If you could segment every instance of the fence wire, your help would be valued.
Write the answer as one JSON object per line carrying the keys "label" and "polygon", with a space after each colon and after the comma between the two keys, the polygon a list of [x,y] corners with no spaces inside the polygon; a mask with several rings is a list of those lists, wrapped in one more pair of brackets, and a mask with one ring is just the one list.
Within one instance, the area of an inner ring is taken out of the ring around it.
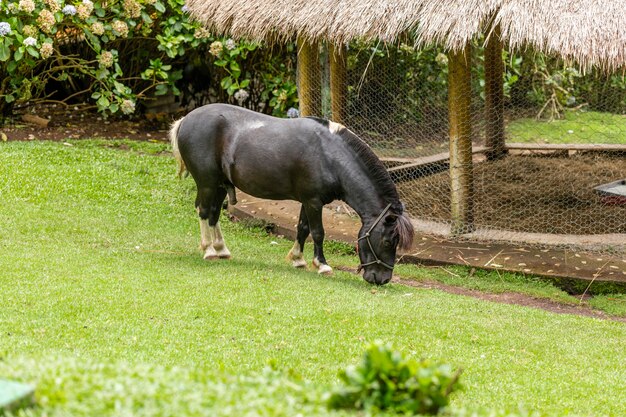
{"label": "fence wire", "polygon": [[[443,236],[452,240],[476,239],[505,242],[512,244],[571,248],[620,257],[626,256],[626,82],[623,74],[584,73],[562,60],[527,51],[522,54],[503,52],[504,120],[506,152],[502,158],[489,160],[486,133],[488,129],[485,107],[484,49],[473,47],[471,55],[472,88],[470,112],[473,161],[468,168],[474,176],[469,196],[472,206],[473,232],[456,236],[451,235],[451,181],[449,163],[448,55],[437,48],[417,51],[407,45],[353,44],[346,51],[347,70],[343,76],[347,98],[341,122],[367,142],[388,167],[408,211],[421,233]],[[332,119],[330,99],[329,51],[321,46],[322,81],[318,99],[322,102],[320,116]]]}

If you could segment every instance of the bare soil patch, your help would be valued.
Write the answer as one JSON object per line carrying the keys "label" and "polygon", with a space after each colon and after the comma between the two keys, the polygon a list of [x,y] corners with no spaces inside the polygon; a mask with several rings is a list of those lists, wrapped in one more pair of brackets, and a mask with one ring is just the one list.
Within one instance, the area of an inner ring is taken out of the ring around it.
{"label": "bare soil patch", "polygon": [[[477,226],[523,232],[584,235],[590,234],[626,233],[626,205],[606,204],[592,188],[599,185],[626,178],[626,154],[611,154],[583,153],[571,156],[509,156],[499,161],[478,163],[474,168],[474,186],[475,222]],[[447,171],[399,184],[399,191],[411,216],[448,222],[450,218],[450,180]]]}
{"label": "bare soil patch", "polygon": [[[173,117],[163,114],[153,114],[131,117],[119,117],[111,116],[106,118],[79,105],[74,106],[48,105],[24,110],[15,114],[11,119],[7,119],[0,131],[6,135],[6,140],[26,141],[31,140],[40,140],[63,141],[70,139],[90,139],[97,138],[143,140],[166,141],[168,126]],[[42,127],[22,120],[22,114],[30,114],[49,120],[48,127]]]}

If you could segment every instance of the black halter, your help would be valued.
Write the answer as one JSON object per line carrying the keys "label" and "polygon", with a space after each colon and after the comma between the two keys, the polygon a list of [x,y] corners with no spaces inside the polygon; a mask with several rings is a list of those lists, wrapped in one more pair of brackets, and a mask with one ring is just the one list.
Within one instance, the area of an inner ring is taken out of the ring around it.
{"label": "black halter", "polygon": [[380,260],[376,254],[370,241],[370,233],[373,229],[384,216],[387,212],[391,206],[390,202],[385,208],[379,215],[365,234],[357,239],[357,243],[363,239],[365,239],[375,260],[364,264],[359,264],[357,269],[357,273],[361,271],[365,267],[370,265],[377,264],[381,265],[390,270],[393,270],[394,267]]}

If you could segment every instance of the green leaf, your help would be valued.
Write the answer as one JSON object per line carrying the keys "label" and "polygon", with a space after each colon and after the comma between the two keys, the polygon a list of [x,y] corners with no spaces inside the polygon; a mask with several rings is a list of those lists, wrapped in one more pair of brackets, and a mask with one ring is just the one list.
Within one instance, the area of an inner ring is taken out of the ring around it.
{"label": "green leaf", "polygon": [[158,1],[154,3],[154,6],[156,10],[162,13],[164,13],[166,10],[165,6],[159,1]]}
{"label": "green leaf", "polygon": [[7,61],[10,57],[11,56],[9,47],[5,44],[4,43],[0,43],[0,61],[3,62]]}
{"label": "green leaf", "polygon": [[20,61],[23,57],[23,48],[19,48],[14,52],[13,59],[16,61]]}
{"label": "green leaf", "polygon": [[5,100],[5,102],[10,103],[14,101],[15,101],[15,97],[13,95],[9,94],[4,96]]}
{"label": "green leaf", "polygon": [[231,87],[233,83],[232,77],[228,76],[222,79],[220,84],[223,89],[227,89]]}
{"label": "green leaf", "polygon": [[96,79],[101,80],[105,79],[110,73],[106,68],[100,68],[95,71]]}
{"label": "green leaf", "polygon": [[107,108],[110,106],[110,102],[105,96],[101,96],[96,102],[99,108]]}
{"label": "green leaf", "polygon": [[217,60],[213,63],[217,66],[221,67],[225,67],[228,63],[228,61],[221,59],[219,60]]}
{"label": "green leaf", "polygon": [[230,67],[232,71],[239,72],[240,74],[240,68],[239,64],[235,61],[231,61],[230,63]]}
{"label": "green leaf", "polygon": [[245,79],[239,83],[239,85],[241,89],[245,89],[250,83],[250,79]]}
{"label": "green leaf", "polygon": [[152,18],[149,15],[149,14],[144,11],[142,11],[141,14],[141,16],[143,20],[146,24],[152,24],[153,22]]}
{"label": "green leaf", "polygon": [[167,85],[163,84],[158,84],[155,89],[155,95],[159,96],[167,94],[168,90],[168,89]]}
{"label": "green leaf", "polygon": [[26,49],[27,52],[32,56],[36,58],[39,58],[39,53],[34,47],[30,46],[29,45]]}

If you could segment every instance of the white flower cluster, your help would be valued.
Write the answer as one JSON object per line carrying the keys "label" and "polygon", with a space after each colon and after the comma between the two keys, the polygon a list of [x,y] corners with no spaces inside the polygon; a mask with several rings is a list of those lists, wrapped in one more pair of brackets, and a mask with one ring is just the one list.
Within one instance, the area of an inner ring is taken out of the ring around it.
{"label": "white flower cluster", "polygon": [[22,32],[25,36],[37,38],[38,34],[38,30],[35,26],[31,25],[25,25],[22,30]]}
{"label": "white flower cluster", "polygon": [[50,10],[51,12],[55,13],[61,10],[60,4],[59,4],[58,0],[44,0],[44,1]]}
{"label": "white flower cluster", "polygon": [[55,17],[52,11],[45,9],[40,12],[38,19],[37,17],[37,22],[42,31],[49,33],[56,22]]}
{"label": "white flower cluster", "polygon": [[210,46],[210,51],[211,55],[216,56],[217,56],[221,53],[223,49],[223,45],[222,42],[218,41],[214,41]]}
{"label": "white flower cluster", "polygon": [[128,36],[129,30],[128,26],[125,21],[115,20],[112,24],[112,28],[114,32],[115,32],[120,36],[124,38]]}
{"label": "white flower cluster", "polygon": [[92,1],[88,0],[83,0],[77,7],[77,13],[80,18],[84,20],[88,19],[93,11],[94,7]]}
{"label": "white flower cluster", "polygon": [[124,0],[123,3],[123,7],[127,15],[132,18],[137,18],[142,15],[141,14],[142,7],[141,6],[137,1],[133,0]]}
{"label": "white flower cluster", "polygon": [[103,51],[98,58],[98,61],[101,67],[106,68],[107,68],[111,67],[114,63],[114,55],[109,51]]}
{"label": "white flower cluster", "polygon": [[91,32],[96,35],[99,36],[103,34],[104,34],[105,30],[104,25],[100,22],[94,22],[91,26]]}
{"label": "white flower cluster", "polygon": [[49,58],[53,53],[54,52],[53,45],[50,43],[43,43],[39,51],[42,58],[45,59]]}
{"label": "white flower cluster", "polygon": [[210,33],[206,28],[200,27],[198,28],[196,28],[194,32],[194,37],[197,39],[202,39],[210,37]]}
{"label": "white flower cluster", "polygon": [[26,46],[36,46],[37,42],[38,41],[34,38],[29,36],[23,40],[23,44]]}
{"label": "white flower cluster", "polygon": [[135,112],[135,102],[134,102],[130,100],[127,99],[123,100],[120,106],[121,111],[125,114],[131,114]]}
{"label": "white flower cluster", "polygon": [[287,110],[287,117],[290,118],[298,118],[299,116],[299,110],[295,108],[292,107]]}
{"label": "white flower cluster", "polygon": [[241,104],[249,97],[249,93],[245,90],[241,89],[234,94],[234,98]]}
{"label": "white flower cluster", "polygon": [[35,4],[33,0],[20,0],[18,5],[18,9],[21,11],[28,13],[32,13],[35,9]]}
{"label": "white flower cluster", "polygon": [[10,24],[7,22],[0,22],[0,36],[3,36],[10,35],[12,32]]}
{"label": "white flower cluster", "polygon": [[76,15],[77,11],[76,7],[72,5],[67,5],[63,7],[62,12],[63,14],[67,15],[72,16]]}
{"label": "white flower cluster", "polygon": [[229,39],[224,42],[224,44],[225,48],[229,50],[233,50],[237,46],[236,42],[232,39]]}

